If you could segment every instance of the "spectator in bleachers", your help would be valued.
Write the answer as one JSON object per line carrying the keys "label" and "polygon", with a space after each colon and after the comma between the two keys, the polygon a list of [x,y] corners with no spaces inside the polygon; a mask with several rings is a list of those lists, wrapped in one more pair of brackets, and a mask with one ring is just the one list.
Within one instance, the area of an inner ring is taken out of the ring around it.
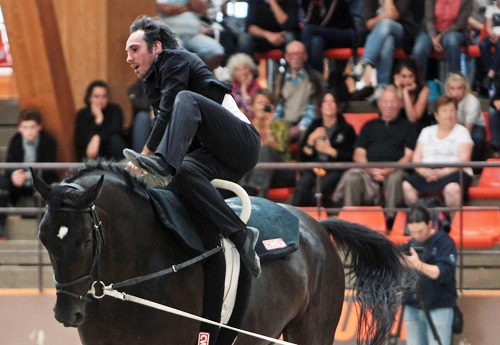
{"label": "spectator in bleachers", "polygon": [[[7,151],[6,163],[27,163],[50,162],[56,162],[57,148],[56,140],[50,135],[43,130],[42,120],[40,112],[35,109],[26,109],[21,111],[18,117],[18,131],[11,139]],[[20,198],[24,196],[31,197],[34,195],[34,190],[32,185],[31,174],[28,169],[17,169],[15,170],[7,170],[4,174],[0,175],[0,207],[7,207],[10,200],[12,205],[16,205]],[[56,182],[58,179],[57,171],[45,169],[42,172],[43,179],[49,183]],[[0,238],[5,238],[5,226],[7,215],[4,213],[0,213]]]}
{"label": "spectator in bleachers", "polygon": [[308,55],[305,48],[304,44],[299,41],[293,41],[286,46],[285,53],[285,59],[287,63],[286,69],[282,72],[278,72],[276,78],[273,92],[277,100],[275,116],[277,118],[286,120],[290,126],[290,133],[289,138],[292,142],[297,141],[306,128],[309,127],[315,117],[315,105],[320,104],[320,100],[327,87],[326,81],[321,73],[311,68],[307,64]]}
{"label": "spectator in bleachers", "polygon": [[472,154],[472,161],[480,161],[484,160],[486,137],[486,125],[484,117],[481,110],[481,105],[479,99],[470,92],[469,85],[466,77],[461,72],[452,72],[449,75],[445,83],[445,93],[455,99],[458,103],[457,112],[457,123],[463,125],[467,128],[474,143],[474,148]]}
{"label": "spectator in bleachers", "polygon": [[238,51],[245,53],[253,58],[255,52],[264,52],[273,49],[283,49],[286,44],[294,40],[298,37],[299,27],[299,10],[298,1],[294,0],[248,0],[248,12],[246,22],[246,31],[239,36],[238,41]]}
{"label": "spectator in bleachers", "polygon": [[[307,129],[299,145],[300,149],[300,162],[329,162],[352,161],[354,146],[356,135],[352,126],[348,124],[339,110],[337,98],[333,91],[327,91],[322,98],[321,104],[319,107],[321,116],[315,119]],[[314,206],[317,202],[315,195],[317,191],[316,184],[316,172],[312,170],[302,170],[300,173],[300,179],[295,189],[292,202],[293,206]],[[321,179],[320,191],[322,195],[322,205],[329,206],[331,203],[331,196],[344,171],[335,169],[327,169]]]}
{"label": "spectator in bleachers", "polygon": [[145,98],[143,80],[138,80],[128,87],[128,96],[132,106],[132,111],[133,117],[130,135],[130,143],[133,150],[141,152],[148,138],[152,128],[154,116],[149,101]]}
{"label": "spectator in bleachers", "polygon": [[[377,103],[380,113],[380,118],[369,121],[363,126],[354,146],[353,160],[358,163],[377,162],[397,162],[406,163],[411,161],[417,137],[415,126],[405,118],[398,116],[401,108],[401,100],[395,87],[389,85],[382,93]],[[334,203],[347,206],[365,206],[381,204],[383,199],[386,208],[394,208],[400,206],[403,201],[402,182],[409,175],[405,170],[390,168],[371,168],[367,169],[351,168],[344,173],[334,193],[333,198]],[[395,213],[391,211],[386,213],[388,229],[392,227]],[[382,198],[382,188],[384,192],[384,198]]]}
{"label": "spectator in bleachers", "polygon": [[430,91],[428,86],[423,82],[418,64],[415,59],[404,59],[397,62],[394,70],[393,83],[397,90],[402,102],[402,108],[400,114],[411,122],[416,124],[420,129],[430,124],[430,120],[427,115],[427,108]]}
{"label": "spectator in bleachers", "polygon": [[[358,32],[361,32],[362,25],[362,6],[363,0],[329,0],[325,1],[303,0],[302,5],[305,13],[304,26],[301,31],[301,40],[304,44],[308,53],[310,66],[321,73],[324,71],[324,51],[331,48],[338,48],[343,47],[352,48],[357,42]],[[344,71],[348,60],[340,60],[329,63],[329,86],[335,90],[341,99],[347,99],[349,93],[342,77]]]}
{"label": "spectator in bleachers", "polygon": [[377,85],[374,92],[369,98],[371,100],[377,100],[383,89],[390,83],[393,61],[394,52],[396,47],[407,47],[408,44],[411,45],[416,35],[416,29],[419,26],[413,21],[410,10],[410,0],[387,0],[383,1],[375,0],[364,0],[364,19],[369,33],[366,39],[364,54],[354,67],[351,74],[353,78],[360,80],[364,73],[366,65],[370,65],[377,70]]}
{"label": "spectator in bleachers", "polygon": [[[482,39],[479,44],[483,63],[483,68],[486,75],[483,80],[482,85],[486,90],[490,90],[491,84],[498,78],[497,73],[500,72],[500,2],[497,1],[496,5],[491,5],[487,7],[485,15],[486,19],[485,23],[487,36]],[[493,55],[490,51],[493,46],[495,49]]]}
{"label": "spectator in bleachers", "polygon": [[252,96],[261,86],[257,79],[258,70],[253,58],[246,54],[242,53],[237,53],[230,57],[227,64],[227,68],[232,78],[232,87],[233,85],[232,93],[237,105],[243,114],[244,113],[252,122],[254,116],[251,110],[251,100]]}
{"label": "spectator in bleachers", "polygon": [[97,80],[90,83],[86,91],[84,99],[86,106],[78,111],[75,127],[75,133],[74,137],[78,160],[90,159],[94,159],[98,157],[119,160],[123,158],[122,152],[127,146],[123,136],[123,113],[121,107],[115,103],[109,102],[109,88],[106,82],[101,80]]}
{"label": "spectator in bleachers", "polygon": [[[274,118],[274,100],[271,92],[266,89],[259,89],[253,95],[251,101],[251,106],[254,117],[253,123],[260,135],[261,141],[261,145],[258,162],[291,162],[291,155],[288,140],[288,125],[286,121],[280,120]],[[266,197],[269,188],[278,188],[293,187],[295,184],[295,171],[289,170],[279,170],[253,169],[244,176],[240,183],[250,195]]]}
{"label": "spectator in bleachers", "polygon": [[182,47],[198,55],[212,71],[221,65],[220,64],[225,53],[224,48],[217,40],[203,33],[203,26],[200,17],[206,15],[209,4],[206,0],[156,0],[158,11],[158,18],[170,27],[172,31],[178,35],[179,43]]}
{"label": "spectator in bleachers", "polygon": [[500,88],[497,88],[495,93],[490,102],[489,113],[489,123],[491,136],[490,143],[490,147],[492,151],[493,158],[500,158]]}
{"label": "spectator in bleachers", "polygon": [[418,36],[412,50],[412,55],[419,63],[424,78],[427,78],[427,69],[428,59],[433,50],[439,53],[445,52],[449,72],[460,71],[461,47],[468,43],[468,20],[472,12],[473,6],[473,1],[469,0],[441,1],[443,0],[426,0],[425,5],[425,16],[423,26],[423,30]]}
{"label": "spectator in bleachers", "polygon": [[[474,144],[468,130],[462,125],[457,123],[457,103],[455,98],[445,95],[437,99],[435,103],[435,116],[437,124],[423,128],[419,136],[412,161],[416,163],[443,163],[470,162]],[[442,192],[447,207],[460,207],[462,198],[460,184],[460,169],[452,167],[437,168],[419,167],[402,184],[406,205],[414,205],[422,193],[437,193]],[[464,194],[472,182],[473,172],[471,168],[465,168],[462,177]]]}
{"label": "spectator in bleachers", "polygon": [[[486,8],[490,4],[490,0],[473,0],[473,9],[468,21],[468,27],[469,45],[479,45],[479,40],[486,20],[485,16]],[[480,84],[485,74],[482,72],[483,66],[482,59],[479,57],[471,57],[465,53],[461,53],[461,72],[466,75],[470,83],[471,89],[475,90],[480,89]]]}

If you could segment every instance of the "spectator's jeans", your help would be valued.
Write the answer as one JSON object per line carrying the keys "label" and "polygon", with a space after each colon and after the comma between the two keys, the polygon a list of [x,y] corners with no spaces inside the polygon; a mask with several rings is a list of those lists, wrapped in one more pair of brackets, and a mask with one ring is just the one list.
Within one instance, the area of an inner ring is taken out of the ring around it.
{"label": "spectator's jeans", "polygon": [[363,58],[375,67],[377,71],[377,86],[385,87],[389,84],[391,77],[394,51],[396,46],[401,46],[403,42],[404,34],[403,26],[399,23],[390,19],[383,19],[376,24],[376,25],[366,38],[365,48]]}
{"label": "spectator's jeans", "polygon": [[329,48],[352,47],[356,34],[355,30],[347,28],[327,27],[319,25],[306,24],[301,32],[301,40],[305,46],[308,53],[308,61],[311,66],[318,71],[323,72],[323,60],[324,51]]}
{"label": "spectator's jeans", "polygon": [[[445,34],[444,35],[441,40],[441,44],[445,52],[448,67],[448,71],[453,72],[460,71],[460,65],[461,47],[466,45],[467,39],[465,35],[461,32],[456,31],[452,31]],[[427,33],[423,32],[417,36],[412,52],[412,57],[418,61],[423,77],[426,79],[428,58],[433,50],[433,44],[430,36]]]}
{"label": "spectator's jeans", "polygon": [[[500,72],[500,40],[494,44],[490,41],[488,36],[481,40],[479,45],[483,64],[484,71],[487,73],[490,69],[495,71],[496,73]],[[492,46],[495,46],[495,51],[492,56],[491,49]]]}
{"label": "spectator's jeans", "polygon": [[486,130],[485,126],[474,125],[471,132],[471,137],[473,141],[474,145],[472,153],[472,158],[471,156],[472,161],[484,161],[484,154],[486,142]]}
{"label": "spectator's jeans", "polygon": [[[407,338],[406,343],[408,345],[437,345],[439,344],[435,339],[427,319],[423,310],[404,305],[404,321],[406,325]],[[430,310],[430,314],[441,341],[441,345],[451,345],[452,335],[453,308],[442,308]]]}
{"label": "spectator's jeans", "polygon": [[500,149],[500,111],[498,111],[494,108],[493,107],[489,107],[489,121],[491,137],[490,144],[493,148],[497,150]]}
{"label": "spectator's jeans", "polygon": [[194,53],[204,60],[209,59],[215,56],[223,56],[225,52],[223,47],[218,41],[211,37],[200,33],[195,35],[191,35],[183,34],[179,35],[183,47],[188,50]]}

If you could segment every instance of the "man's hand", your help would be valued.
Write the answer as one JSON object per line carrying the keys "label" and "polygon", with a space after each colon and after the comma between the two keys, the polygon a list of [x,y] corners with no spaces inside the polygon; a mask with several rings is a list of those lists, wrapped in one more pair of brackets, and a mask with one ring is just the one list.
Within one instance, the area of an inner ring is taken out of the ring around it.
{"label": "man's hand", "polygon": [[14,186],[19,188],[23,186],[24,185],[27,178],[27,176],[26,172],[22,169],[18,169],[13,172],[11,176],[11,180]]}

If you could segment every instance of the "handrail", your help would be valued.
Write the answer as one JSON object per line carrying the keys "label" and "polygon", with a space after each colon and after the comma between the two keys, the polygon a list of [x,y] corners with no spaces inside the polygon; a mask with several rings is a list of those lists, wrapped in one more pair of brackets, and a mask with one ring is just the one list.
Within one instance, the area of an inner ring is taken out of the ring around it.
{"label": "handrail", "polygon": [[[444,167],[458,167],[461,174],[463,174],[463,168],[469,168],[500,167],[500,162],[476,162],[454,163],[409,163],[387,162],[373,162],[365,163],[343,162],[328,163],[312,162],[306,162],[302,163],[261,163],[257,164],[256,169],[291,170],[305,170],[317,168],[345,170],[352,168],[385,168],[408,169],[419,167],[439,168]],[[32,168],[36,170],[39,175],[43,169],[62,170],[77,169],[84,166],[84,163],[73,162],[67,163],[4,163],[0,162],[0,169],[25,169]],[[4,254],[19,255],[24,254],[37,255],[39,258],[39,290],[43,291],[43,277],[42,272],[43,262],[43,258],[46,252],[39,241],[38,250],[0,250],[0,255]],[[463,292],[463,259],[464,255],[480,254],[481,255],[500,255],[500,251],[491,251],[487,252],[473,251],[464,252],[461,228],[459,252],[459,289]],[[11,214],[37,214],[40,222],[44,208],[40,206],[38,207],[0,207],[0,212]],[[459,208],[440,207],[435,209],[442,211],[461,211],[463,208],[463,199]],[[405,208],[384,208],[384,211],[403,211],[408,210]],[[342,208],[327,208],[326,212],[339,212]],[[118,162],[113,164],[125,166],[125,163]],[[320,180],[321,176],[317,175]]]}

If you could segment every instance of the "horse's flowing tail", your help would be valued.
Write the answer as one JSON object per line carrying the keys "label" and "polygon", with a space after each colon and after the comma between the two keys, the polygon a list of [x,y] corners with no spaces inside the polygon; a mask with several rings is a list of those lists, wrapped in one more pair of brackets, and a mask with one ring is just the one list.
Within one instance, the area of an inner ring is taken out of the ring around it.
{"label": "horse's flowing tail", "polygon": [[346,262],[351,268],[348,274],[355,298],[359,303],[359,316],[357,344],[383,345],[388,338],[395,323],[397,313],[408,284],[407,275],[408,270],[401,263],[400,259],[403,254],[387,239],[381,234],[360,225],[335,219],[320,222],[323,226],[332,236],[337,246],[345,255]]}

